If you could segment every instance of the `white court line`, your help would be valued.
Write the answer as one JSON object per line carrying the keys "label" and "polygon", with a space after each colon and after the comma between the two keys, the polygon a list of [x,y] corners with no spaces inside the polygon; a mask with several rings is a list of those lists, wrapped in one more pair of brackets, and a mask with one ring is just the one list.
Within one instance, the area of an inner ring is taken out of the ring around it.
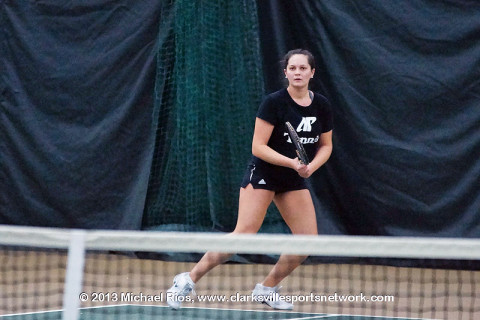
{"label": "white court line", "polygon": [[[310,312],[311,313],[304,313],[306,317],[296,318],[289,318],[285,320],[301,320],[318,319],[322,319],[342,316],[345,317],[355,317],[374,318],[378,318],[390,320],[400,319],[401,320],[441,320],[443,319],[423,318],[414,318],[398,317],[376,316],[371,315],[349,314],[330,314]],[[180,309],[193,309],[216,310],[221,310],[243,312],[252,312],[275,313],[282,313],[286,314],[295,313],[302,314],[302,312],[291,311],[269,310],[242,309],[222,308],[206,307],[202,307],[186,306]],[[123,306],[146,306],[164,308],[169,308],[168,306],[150,305],[144,305],[126,304]]]}
{"label": "white court line", "polygon": [[290,320],[300,320],[319,319],[323,318],[342,317],[358,317],[367,319],[374,318],[378,318],[392,320],[398,319],[401,320],[441,320],[443,319],[423,318],[414,318],[398,317],[376,316],[371,315],[349,314],[323,314],[325,315],[321,315],[308,318],[297,318],[287,319]]}
{"label": "white court line", "polygon": [[331,315],[325,314],[323,315],[316,316],[310,317],[293,318],[286,319],[289,320],[306,320],[317,319],[328,318],[334,316],[338,316],[336,315]]}
{"label": "white court line", "polygon": [[[379,318],[393,320],[397,319],[406,320],[441,320],[443,319],[423,318],[416,318],[394,317],[376,316],[370,315],[348,314],[327,314],[305,313],[305,317],[289,318],[284,320],[300,320],[323,319],[338,317],[342,316],[345,317],[354,317],[375,318]],[[242,312],[282,313],[286,314],[293,313],[297,313],[301,314],[301,312],[290,311],[268,310],[239,309],[225,308],[215,308],[187,306],[186,307],[182,307],[182,309],[194,309],[211,310],[213,311],[218,310]],[[81,308],[78,310],[85,310],[106,308],[125,307],[144,307],[167,308],[171,307],[160,305],[147,305],[125,304],[118,304],[116,305],[110,305],[86,307]],[[33,312],[9,314],[5,315],[0,315],[0,318],[4,318],[16,316],[41,314],[46,313],[62,312],[61,308],[60,310],[50,310]]]}
{"label": "white court line", "polygon": [[[242,309],[226,308],[202,307],[189,306],[185,306],[180,309],[196,309],[218,311],[224,311],[247,312],[275,313],[285,313],[283,314],[295,313],[302,314],[302,312],[289,311],[269,310]],[[97,306],[85,307],[79,308],[80,311],[84,310],[97,309],[109,308],[124,307],[139,307],[137,308],[146,307],[152,307],[157,308],[170,309],[170,306],[158,305],[153,305],[121,304],[117,304],[113,305],[109,305]],[[19,313],[3,315],[0,315],[0,318],[17,316],[30,315],[35,315],[47,313],[62,312],[62,308],[58,310],[48,310],[32,312]],[[315,318],[290,318],[285,320],[310,319],[317,319],[316,313],[304,313],[310,316],[314,315]],[[327,314],[317,314],[320,316],[324,316]]]}
{"label": "white court line", "polygon": [[58,312],[60,313],[62,312],[61,308],[60,310],[49,310],[32,312],[18,313],[8,314],[4,315],[0,315],[0,318],[4,318],[18,316],[35,315],[41,314]]}
{"label": "white court line", "polygon": [[[35,315],[42,314],[59,312],[60,314],[63,310],[64,309],[59,309],[57,310],[44,310],[28,312],[21,313],[17,313],[2,315],[0,315],[0,318],[29,315]],[[105,308],[119,307],[126,306],[142,306],[142,305],[122,304],[119,304],[115,305],[109,305],[99,306],[85,307],[79,308],[80,312],[82,310],[94,309]],[[158,306],[161,307],[165,307],[163,306]]]}

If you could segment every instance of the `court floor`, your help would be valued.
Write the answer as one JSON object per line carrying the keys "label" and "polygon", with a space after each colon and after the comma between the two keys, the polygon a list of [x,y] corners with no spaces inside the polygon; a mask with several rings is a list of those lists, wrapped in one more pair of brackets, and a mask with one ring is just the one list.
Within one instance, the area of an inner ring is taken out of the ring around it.
{"label": "court floor", "polygon": [[[116,302],[93,300],[93,293],[128,293],[161,297],[172,284],[173,275],[192,268],[193,264],[134,258],[116,254],[97,253],[88,255],[86,260],[82,291],[89,294],[90,299],[82,300],[79,320],[90,320],[211,319],[299,319],[360,320],[406,320],[419,319],[423,320],[440,319],[472,320],[478,318],[478,307],[480,300],[476,283],[480,282],[480,271],[406,268],[387,266],[340,264],[303,265],[282,282],[286,289],[281,293],[293,297],[308,297],[309,293],[330,298],[335,294],[356,297],[360,294],[370,298],[374,295],[395,297],[390,301],[370,302],[342,300],[316,302],[308,299],[295,301],[295,310],[287,312],[272,311],[263,305],[251,301],[229,300],[225,302],[202,300],[195,300],[195,306],[186,306],[176,311],[169,308],[164,304],[147,301],[132,303],[134,300]],[[66,255],[59,255],[55,252],[48,254],[41,252],[19,252],[13,251],[0,252],[0,260],[7,262],[0,274],[0,320],[60,320],[62,316],[61,308],[63,304],[64,282]],[[235,293],[248,298],[253,285],[262,279],[272,265],[252,264],[224,264],[213,270],[195,287],[198,297],[213,293],[210,297],[228,297]],[[40,310],[53,310],[44,313]]]}
{"label": "court floor", "polygon": [[[417,318],[400,318],[376,316],[344,315],[308,313],[273,311],[243,310],[187,307],[179,310],[174,310],[168,307],[162,306],[126,305],[118,305],[114,306],[89,308],[81,308],[79,316],[79,320],[120,320],[124,319],[135,320],[167,320],[180,319],[189,320],[236,319],[261,320],[265,319],[282,320],[309,320],[314,319],[339,320],[420,320]],[[48,312],[42,312],[8,315],[0,316],[1,320],[62,320],[62,311],[50,311]],[[421,319],[424,320],[432,320],[430,319]]]}

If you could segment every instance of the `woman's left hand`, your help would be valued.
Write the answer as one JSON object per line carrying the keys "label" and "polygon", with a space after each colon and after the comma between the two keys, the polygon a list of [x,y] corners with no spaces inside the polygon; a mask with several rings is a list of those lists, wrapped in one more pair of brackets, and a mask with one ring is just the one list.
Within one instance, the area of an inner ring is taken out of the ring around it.
{"label": "woman's left hand", "polygon": [[295,168],[294,168],[301,177],[305,178],[309,178],[311,175],[312,174],[309,166],[304,164],[297,158],[295,158],[295,164],[296,162]]}

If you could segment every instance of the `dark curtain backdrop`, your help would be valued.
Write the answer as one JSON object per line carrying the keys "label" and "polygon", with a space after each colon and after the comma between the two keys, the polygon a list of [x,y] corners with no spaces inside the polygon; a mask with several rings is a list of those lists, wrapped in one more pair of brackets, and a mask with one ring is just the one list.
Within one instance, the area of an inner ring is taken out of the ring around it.
{"label": "dark curtain backdrop", "polygon": [[0,2],[1,53],[0,112],[0,223],[24,225],[118,229],[140,229],[153,147],[153,120],[152,113],[156,47],[160,5],[151,6],[152,1],[103,0],[65,1],[52,0],[28,1],[5,0]]}
{"label": "dark curtain backdrop", "polygon": [[270,0],[258,2],[261,41],[264,65],[265,87],[272,92],[283,85],[278,62],[285,51],[297,47],[309,48],[317,58],[317,68],[312,88],[323,93],[331,100],[335,114],[334,152],[327,165],[311,179],[318,206],[319,229],[323,233],[371,234],[375,235],[479,237],[480,231],[480,3],[475,1],[281,1]]}
{"label": "dark curtain backdrop", "polygon": [[[261,53],[265,94],[284,86],[279,60],[288,49],[303,47],[311,50],[317,58],[317,70],[312,88],[326,95],[334,106],[334,152],[327,165],[310,179],[321,233],[414,236],[479,237],[480,230],[480,3],[476,1],[383,1],[285,1],[264,0],[256,2],[257,8],[241,5],[242,17],[258,14],[258,23],[248,23],[249,35],[258,27],[258,42],[249,45],[261,47],[241,51],[243,55]],[[157,119],[162,113],[154,108],[154,88],[157,80],[155,99],[180,101],[188,95],[163,98],[159,72],[178,70],[182,63],[172,60],[172,66],[155,67],[158,51],[167,56],[169,49],[157,45],[167,38],[179,48],[196,48],[168,30],[159,30],[159,17],[174,18],[167,11],[173,2],[88,0],[80,2],[46,0],[40,1],[3,0],[0,9],[0,223],[93,228],[140,229],[154,150],[169,150],[167,145],[154,147],[156,135],[168,119]],[[262,74],[237,76],[237,60],[229,62],[220,45],[214,50],[231,70],[220,83],[234,87],[245,79],[257,84]],[[234,128],[232,138],[251,141],[252,128],[250,124]],[[229,200],[211,196],[197,201],[216,207],[236,201],[237,192]],[[233,157],[221,167],[239,175],[245,160]],[[235,49],[235,42],[230,33],[219,32],[224,46]],[[241,107],[226,115],[238,120]],[[248,91],[250,102],[261,98]],[[146,208],[154,222],[157,213]],[[247,105],[248,113],[259,106]],[[238,20],[224,18],[221,23]],[[182,19],[181,24],[196,21]],[[210,171],[200,168],[196,174]],[[228,225],[225,215],[221,224]]]}

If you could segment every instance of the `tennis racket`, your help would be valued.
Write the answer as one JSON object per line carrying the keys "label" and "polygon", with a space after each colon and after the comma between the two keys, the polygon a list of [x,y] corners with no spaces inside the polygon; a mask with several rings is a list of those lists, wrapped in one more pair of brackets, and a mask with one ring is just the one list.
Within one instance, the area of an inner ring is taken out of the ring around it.
{"label": "tennis racket", "polygon": [[309,160],[306,153],[304,148],[297,133],[294,129],[292,125],[287,120],[286,124],[286,128],[289,136],[296,149],[296,152],[300,161],[304,164],[307,165],[309,164]]}

